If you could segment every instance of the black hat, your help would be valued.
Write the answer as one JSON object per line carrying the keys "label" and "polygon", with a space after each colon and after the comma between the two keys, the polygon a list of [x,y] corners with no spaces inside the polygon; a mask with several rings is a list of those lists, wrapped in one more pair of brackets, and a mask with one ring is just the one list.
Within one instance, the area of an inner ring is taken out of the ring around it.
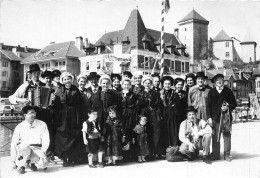
{"label": "black hat", "polygon": [[89,80],[96,78],[99,79],[100,78],[100,74],[99,76],[96,72],[90,72],[90,73],[87,78]]}
{"label": "black hat", "polygon": [[121,77],[120,74],[118,74],[112,73],[111,76],[112,83],[115,79],[119,79],[117,80],[121,81]]}
{"label": "black hat", "polygon": [[202,78],[207,79],[209,77],[205,76],[205,73],[203,72],[197,72],[196,76],[196,80],[198,77],[204,77]]}
{"label": "black hat", "polygon": [[197,109],[196,109],[192,106],[188,106],[186,109],[186,113],[193,111],[193,112],[197,113]]}
{"label": "black hat", "polygon": [[53,77],[59,77],[61,74],[62,73],[58,70],[53,70],[52,73]]}
{"label": "black hat", "polygon": [[132,79],[132,75],[133,76],[131,72],[127,71],[125,71],[124,70],[123,75],[128,75],[130,79],[131,77]]}
{"label": "black hat", "polygon": [[48,70],[44,71],[41,75],[42,78],[48,77],[53,78],[53,73],[50,71],[46,71]]}
{"label": "black hat", "polygon": [[33,64],[29,66],[29,72],[40,71],[41,71],[39,65],[37,64]]}
{"label": "black hat", "polygon": [[160,74],[159,73],[155,73],[150,76],[154,77],[158,77],[160,80]]}
{"label": "black hat", "polygon": [[174,79],[170,76],[163,76],[161,80],[161,84],[163,84],[165,80],[169,80],[171,83],[172,86],[174,83]]}
{"label": "black hat", "polygon": [[188,73],[187,75],[186,73],[185,81],[187,81],[187,78],[192,78],[193,81],[195,81],[195,77],[196,78],[194,74],[192,73]]}
{"label": "black hat", "polygon": [[36,106],[26,105],[28,106],[24,106],[22,109],[22,113],[25,114],[29,111],[27,110],[32,110],[32,109],[36,111],[37,113],[39,110],[40,109]]}
{"label": "black hat", "polygon": [[185,79],[180,78],[176,78],[174,82],[174,86],[175,85],[180,82],[183,82],[183,85],[185,81],[183,80]]}
{"label": "black hat", "polygon": [[224,80],[224,75],[219,73],[215,75],[211,80],[212,83],[215,83],[215,79],[219,78],[223,78]]}

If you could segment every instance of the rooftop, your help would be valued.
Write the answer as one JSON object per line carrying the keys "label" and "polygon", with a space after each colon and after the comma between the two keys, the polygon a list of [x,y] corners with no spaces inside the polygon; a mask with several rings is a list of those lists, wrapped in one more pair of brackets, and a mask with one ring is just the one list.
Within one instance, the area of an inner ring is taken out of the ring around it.
{"label": "rooftop", "polygon": [[214,42],[219,41],[231,41],[232,40],[223,29],[216,35],[216,36],[213,40]]}
{"label": "rooftop", "polygon": [[203,17],[197,12],[193,9],[192,11],[181,20],[177,23],[185,22],[191,20],[201,22],[207,23],[207,24],[210,22]]}

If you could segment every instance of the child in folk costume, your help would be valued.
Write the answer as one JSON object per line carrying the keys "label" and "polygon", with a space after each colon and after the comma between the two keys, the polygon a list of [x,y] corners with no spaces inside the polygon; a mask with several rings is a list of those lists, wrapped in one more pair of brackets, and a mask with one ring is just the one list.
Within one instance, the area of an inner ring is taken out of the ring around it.
{"label": "child in folk costume", "polygon": [[[96,168],[97,166],[102,168],[104,167],[102,162],[103,156],[103,152],[104,154],[103,148],[101,142],[105,141],[104,140],[100,133],[100,126],[97,121],[97,111],[93,110],[90,110],[88,114],[89,117],[88,120],[83,123],[83,129],[82,127],[83,136],[83,140],[85,145],[87,145],[87,152],[89,152],[88,156],[89,166],[91,168]],[[98,164],[96,165],[93,164],[93,157],[98,155]]]}
{"label": "child in folk costume", "polygon": [[108,160],[107,165],[111,165],[116,166],[117,164],[116,160],[121,160],[122,158],[122,152],[121,141],[123,133],[122,128],[122,123],[119,117],[118,116],[117,106],[115,105],[110,107],[109,106],[108,112],[109,110],[109,115],[104,126],[103,135],[104,135],[105,143],[106,159]]}
{"label": "child in folk costume", "polygon": [[[145,158],[149,153],[148,140],[147,131],[146,133],[146,128],[147,118],[145,116],[141,115],[139,115],[139,123],[135,126],[134,131],[136,134],[136,138],[138,150],[138,161],[139,163],[144,162],[146,162]],[[135,138],[133,138],[133,142],[135,142]]]}

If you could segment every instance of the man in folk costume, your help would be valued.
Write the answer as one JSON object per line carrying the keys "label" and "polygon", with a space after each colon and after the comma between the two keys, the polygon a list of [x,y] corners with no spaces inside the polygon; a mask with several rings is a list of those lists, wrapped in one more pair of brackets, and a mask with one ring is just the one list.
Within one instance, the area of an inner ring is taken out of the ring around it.
{"label": "man in folk costume", "polygon": [[9,99],[12,104],[15,104],[20,103],[25,105],[30,103],[28,102],[30,102],[28,98],[28,90],[30,89],[34,89],[38,86],[45,86],[45,84],[40,81],[39,78],[41,70],[40,69],[38,64],[33,64],[29,66],[29,71],[31,74],[31,79],[30,81],[26,81],[17,89],[13,95],[9,96]]}
{"label": "man in folk costume", "polygon": [[230,156],[231,146],[231,137],[232,115],[232,111],[236,108],[237,104],[233,93],[229,87],[225,86],[224,85],[224,76],[221,74],[217,74],[212,78],[211,83],[215,83],[215,87],[209,91],[208,95],[207,112],[208,123],[212,125],[214,134],[212,138],[212,159],[215,160],[220,160],[220,136],[222,131],[224,142],[224,159],[229,162],[232,161],[232,157]]}
{"label": "man in folk costume", "polygon": [[203,162],[208,163],[206,164],[211,164],[210,155],[210,149],[211,139],[212,129],[206,121],[202,119],[196,117],[197,110],[192,106],[188,106],[186,110],[187,114],[187,119],[181,122],[179,133],[179,138],[182,143],[179,149],[180,152],[188,157],[188,159],[191,159],[197,156],[201,147],[203,148]]}
{"label": "man in folk costume", "polygon": [[27,165],[27,161],[30,160],[31,164],[31,170],[36,171],[37,169],[36,164],[40,169],[40,167],[46,170],[46,165],[47,161],[46,152],[49,146],[50,141],[49,138],[49,134],[47,126],[44,122],[37,119],[36,115],[38,108],[34,106],[26,106],[22,108],[23,115],[25,120],[17,125],[17,127],[15,128],[11,143],[11,156],[13,164],[13,168],[17,170],[19,174],[25,173],[25,168]]}
{"label": "man in folk costume", "polygon": [[209,77],[205,76],[204,72],[197,72],[196,77],[196,85],[194,86],[189,89],[188,98],[188,106],[193,106],[197,111],[197,118],[202,119],[203,119],[206,121],[207,121],[207,117],[206,106],[208,98],[208,93],[210,90],[212,88],[206,85],[205,84],[205,80]]}

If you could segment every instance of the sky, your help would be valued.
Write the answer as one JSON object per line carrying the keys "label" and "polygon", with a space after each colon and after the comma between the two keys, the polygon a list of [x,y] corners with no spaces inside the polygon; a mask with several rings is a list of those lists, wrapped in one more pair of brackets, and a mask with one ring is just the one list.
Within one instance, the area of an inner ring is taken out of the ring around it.
{"label": "sky", "polygon": [[[95,43],[101,36],[107,32],[123,29],[132,10],[138,8],[139,11],[146,27],[151,29],[160,30],[161,23],[161,0],[0,0],[1,3],[0,8],[0,41],[5,44],[10,45],[15,45],[26,46],[40,49],[46,46],[51,42],[56,43],[75,40],[75,37],[80,36],[84,38],[88,38],[91,43]],[[209,37],[214,38],[222,29],[231,37],[235,37],[241,41],[253,41],[257,42],[257,60],[260,60],[260,0],[170,0],[170,9],[168,13],[165,17],[165,31],[171,33],[178,27],[178,22],[188,14],[193,9],[209,21],[208,31]]]}

